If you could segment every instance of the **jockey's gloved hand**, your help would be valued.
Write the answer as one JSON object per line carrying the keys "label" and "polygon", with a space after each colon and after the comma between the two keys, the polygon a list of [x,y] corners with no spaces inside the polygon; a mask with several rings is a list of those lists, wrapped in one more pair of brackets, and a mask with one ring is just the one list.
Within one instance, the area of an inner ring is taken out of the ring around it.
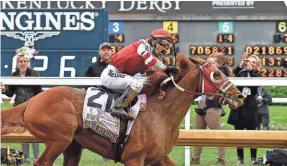
{"label": "jockey's gloved hand", "polygon": [[173,74],[171,75],[176,75],[180,72],[179,71],[176,67],[172,66],[167,66],[166,70],[164,71],[168,74],[167,75]]}

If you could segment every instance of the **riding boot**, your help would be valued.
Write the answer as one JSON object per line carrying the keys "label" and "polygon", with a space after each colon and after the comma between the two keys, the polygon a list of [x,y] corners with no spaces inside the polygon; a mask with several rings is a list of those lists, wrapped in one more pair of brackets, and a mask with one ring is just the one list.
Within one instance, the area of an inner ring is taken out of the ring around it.
{"label": "riding boot", "polygon": [[116,103],[115,108],[112,109],[111,112],[112,115],[120,116],[122,118],[128,120],[134,120],[134,118],[129,116],[126,112],[125,109],[128,108],[128,107],[134,98],[138,95],[138,91],[134,90],[130,87],[128,87],[122,95],[115,101]]}
{"label": "riding boot", "polygon": [[136,90],[134,90],[129,86],[122,95],[116,102],[116,106],[120,107],[124,109],[128,108],[133,99],[137,96],[139,92]]}

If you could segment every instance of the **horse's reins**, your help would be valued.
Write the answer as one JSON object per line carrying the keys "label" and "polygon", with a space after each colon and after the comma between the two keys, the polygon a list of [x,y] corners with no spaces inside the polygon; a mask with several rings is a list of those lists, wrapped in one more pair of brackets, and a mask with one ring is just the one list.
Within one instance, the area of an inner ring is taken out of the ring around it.
{"label": "horse's reins", "polygon": [[[167,83],[170,79],[172,81],[175,87],[179,90],[183,92],[185,92],[196,95],[209,95],[222,96],[220,97],[224,96],[224,94],[218,93],[209,93],[195,92],[190,91],[179,86],[174,80],[174,76],[172,75],[166,80],[168,80]],[[216,88],[219,90],[217,87]]]}
{"label": "horse's reins", "polygon": [[[231,94],[229,94],[223,91],[216,86],[205,74],[202,74],[203,72],[200,66],[199,68],[198,66],[199,70],[201,79],[200,80],[200,84],[202,83],[203,79],[202,80],[202,75],[220,92],[222,93],[210,93],[194,92],[190,91],[179,86],[174,80],[174,77],[171,73],[170,77],[169,77],[162,82],[162,84],[164,84],[170,81],[171,80],[176,88],[181,91],[184,92],[185,92],[196,95],[208,95],[215,96],[226,97]],[[191,69],[184,74],[184,75],[190,71]]]}

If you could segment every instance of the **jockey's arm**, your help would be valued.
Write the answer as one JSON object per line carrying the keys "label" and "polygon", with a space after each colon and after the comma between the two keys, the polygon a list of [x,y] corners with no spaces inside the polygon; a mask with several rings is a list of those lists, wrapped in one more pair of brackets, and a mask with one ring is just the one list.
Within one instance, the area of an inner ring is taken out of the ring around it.
{"label": "jockey's arm", "polygon": [[147,66],[148,68],[152,69],[156,69],[165,71],[167,67],[163,62],[154,56],[153,56],[151,52],[151,48],[150,45],[146,44],[142,43],[144,44],[140,44],[137,50],[137,54],[143,58],[144,62]]}

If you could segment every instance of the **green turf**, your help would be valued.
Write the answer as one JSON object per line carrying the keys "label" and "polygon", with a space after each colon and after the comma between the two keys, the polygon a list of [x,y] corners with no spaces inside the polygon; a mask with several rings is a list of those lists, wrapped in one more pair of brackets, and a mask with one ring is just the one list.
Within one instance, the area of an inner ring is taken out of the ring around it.
{"label": "green turf", "polygon": [[[287,130],[287,111],[286,106],[270,106],[271,127],[274,130]],[[83,150],[82,159],[80,165],[84,166],[95,165],[111,166],[118,165],[122,164],[114,164],[113,160],[106,163],[102,163],[101,157],[94,153],[87,150]],[[207,147],[203,149],[202,154],[201,161],[201,165],[206,166],[214,165],[217,159],[218,148],[207,148]],[[184,147],[174,147],[173,151],[169,154],[174,162],[175,160],[177,166],[184,166]],[[226,157],[227,161],[230,166],[236,165],[237,160],[236,149],[234,148],[226,148]],[[229,130],[233,130],[233,126],[226,124],[229,112],[229,109],[225,107],[225,111],[227,112],[226,116],[222,120],[223,125],[224,123],[224,128]],[[245,165],[250,165],[250,153],[249,149],[245,149]],[[9,145],[17,149],[21,149],[21,145],[17,143],[12,143],[10,144],[4,143],[0,146],[5,146]],[[262,157],[268,149],[258,149],[257,156]],[[195,114],[192,106],[191,111],[191,121],[192,123],[191,128],[193,128]],[[56,161],[54,165],[62,165],[63,159],[62,154]],[[2,104],[1,106],[3,110],[3,108],[7,108],[11,106],[10,104]],[[39,149],[42,153],[45,147],[42,143]],[[34,156],[30,147],[30,157]],[[184,120],[181,125],[181,128],[184,128]]]}

